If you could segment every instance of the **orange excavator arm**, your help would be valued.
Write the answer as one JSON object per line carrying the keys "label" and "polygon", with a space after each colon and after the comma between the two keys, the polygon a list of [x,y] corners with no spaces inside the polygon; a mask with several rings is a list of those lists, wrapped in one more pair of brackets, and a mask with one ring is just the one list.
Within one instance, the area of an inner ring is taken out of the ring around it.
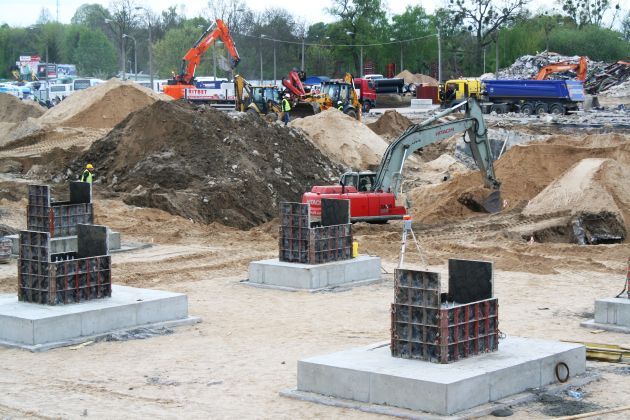
{"label": "orange excavator arm", "polygon": [[232,38],[226,25],[221,19],[216,19],[216,23],[207,28],[183,58],[180,73],[175,78],[179,83],[190,84],[194,77],[196,68],[200,64],[201,58],[214,42],[219,39],[224,43],[231,57],[231,67],[234,68],[238,65],[240,58]]}
{"label": "orange excavator arm", "polygon": [[588,65],[588,57],[581,56],[578,64],[573,64],[566,61],[548,65],[541,68],[537,75],[536,74],[535,80],[544,80],[551,74],[563,72],[568,71],[572,71],[576,72],[577,76],[577,80],[584,81],[586,80]]}

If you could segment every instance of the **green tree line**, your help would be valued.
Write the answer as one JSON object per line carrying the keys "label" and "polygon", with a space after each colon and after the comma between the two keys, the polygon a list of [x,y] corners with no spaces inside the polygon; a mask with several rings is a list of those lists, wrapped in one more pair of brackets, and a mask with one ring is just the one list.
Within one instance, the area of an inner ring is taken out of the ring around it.
{"label": "green tree line", "polygon": [[[187,18],[174,6],[157,14],[135,0],[114,0],[107,9],[99,4],[84,4],[77,9],[69,25],[52,21],[49,13],[43,9],[36,24],[26,27],[0,26],[0,77],[9,78],[11,68],[20,55],[37,54],[44,58],[48,52],[49,62],[76,64],[80,75],[106,78],[116,75],[124,64],[128,73],[133,67],[135,45],[138,71],[149,74],[149,47],[152,53],[154,74],[160,78],[167,78],[180,67],[182,57],[200,35],[217,18],[223,19],[230,29],[241,58],[238,72],[252,80],[263,79],[280,79],[292,69],[304,66],[307,73],[337,77],[347,72],[358,74],[361,65],[373,64],[375,72],[385,73],[387,64],[393,63],[397,72],[404,69],[437,77],[438,51],[438,32],[441,43],[443,79],[456,76],[473,76],[509,65],[518,57],[547,50],[567,55],[588,55],[592,60],[613,61],[623,59],[630,54],[630,13],[611,1],[594,1],[556,0],[563,7],[557,12],[530,13],[525,7],[528,0],[448,0],[445,7],[430,14],[421,6],[408,6],[403,13],[389,15],[382,0],[333,0],[326,12],[334,18],[332,23],[319,22],[308,25],[282,8],[272,8],[257,14],[241,0],[209,0],[202,16]],[[223,44],[217,43],[203,58],[196,75],[225,77],[229,75]],[[616,29],[604,26],[606,12],[611,16]]]}

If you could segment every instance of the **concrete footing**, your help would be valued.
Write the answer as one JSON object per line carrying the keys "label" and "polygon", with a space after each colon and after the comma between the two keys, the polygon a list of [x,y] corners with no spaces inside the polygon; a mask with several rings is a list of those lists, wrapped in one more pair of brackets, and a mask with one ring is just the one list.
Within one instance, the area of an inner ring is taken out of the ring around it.
{"label": "concrete footing", "polygon": [[356,258],[328,263],[320,264],[305,264],[284,262],[274,259],[251,262],[249,266],[249,278],[246,284],[291,290],[303,290],[312,291],[323,290],[341,286],[349,286],[381,281],[381,261],[379,257],[361,255]]}
{"label": "concrete footing", "polygon": [[630,299],[626,298],[609,298],[605,299],[599,299],[595,301],[595,319],[580,323],[583,327],[607,330],[617,332],[630,333]]}
{"label": "concrete footing", "polygon": [[298,364],[298,378],[297,393],[308,393],[364,403],[391,406],[443,415],[451,415],[531,389],[558,382],[556,370],[562,379],[585,373],[585,346],[575,344],[514,337],[510,337],[501,341],[498,351],[462,360],[452,364],[442,364],[391,357],[388,342],[300,360]]}
{"label": "concrete footing", "polygon": [[[50,241],[50,254],[73,252],[77,252],[77,236],[53,237]],[[112,231],[108,229],[108,236],[109,250],[113,251],[121,249],[121,236],[119,232]],[[19,235],[10,235],[6,237],[12,241],[12,255],[18,255],[19,251]]]}
{"label": "concrete footing", "polygon": [[112,333],[144,327],[176,326],[199,322],[200,318],[188,316],[188,297],[184,294],[114,285],[112,289],[112,297],[68,305],[50,306],[31,303],[19,302],[14,294],[0,295],[0,346],[17,347],[33,351],[41,351],[74,344],[98,338]]}

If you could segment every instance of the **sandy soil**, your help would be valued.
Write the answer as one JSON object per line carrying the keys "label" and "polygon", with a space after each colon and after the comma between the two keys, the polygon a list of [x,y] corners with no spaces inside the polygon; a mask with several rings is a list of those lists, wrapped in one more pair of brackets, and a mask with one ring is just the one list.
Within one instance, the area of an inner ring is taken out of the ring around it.
{"label": "sandy soil", "polygon": [[[294,293],[243,286],[249,261],[277,256],[277,220],[246,231],[215,224],[206,225],[159,210],[128,206],[110,192],[105,194],[97,184],[95,192],[97,222],[122,232],[124,242],[152,244],[150,248],[112,255],[114,283],[188,293],[190,313],[204,319],[200,324],[175,329],[173,333],[142,340],[97,343],[78,348],[62,348],[38,354],[0,347],[0,418],[75,418],[87,416],[99,418],[374,418],[378,416],[279,397],[278,392],[296,386],[297,359],[389,339],[389,306],[393,299],[392,273],[398,258],[402,226],[397,222],[381,225],[356,224],[353,229],[362,252],[383,257],[384,283],[330,293]],[[500,303],[500,329],[505,334],[547,339],[630,345],[630,335],[606,332],[596,333],[578,326],[581,321],[592,317],[594,298],[615,296],[623,287],[630,244],[587,246],[557,243],[529,243],[510,233],[538,220],[521,216],[520,209],[510,208],[496,215],[474,215],[448,222],[413,225],[430,268],[445,274],[448,257],[490,260],[495,265],[495,291]],[[585,395],[579,410],[588,411],[626,405],[630,379],[626,365],[588,362],[589,370],[602,378],[581,388]],[[24,227],[26,201],[21,198],[27,181],[19,175],[0,174],[0,222],[18,228]],[[514,407],[516,419],[544,418],[557,413],[558,402],[544,400]],[[15,293],[16,262],[0,266],[0,293]],[[406,258],[408,265],[423,268],[416,252],[409,249]],[[25,156],[9,149],[1,158]],[[451,163],[439,161],[436,174]],[[531,125],[524,124],[522,131],[536,131]]]}
{"label": "sandy soil", "polygon": [[[245,232],[217,225],[203,225],[157,210],[128,207],[117,200],[97,200],[98,221],[122,232],[125,241],[140,241],[154,244],[151,248],[113,255],[114,277],[116,283],[188,293],[191,313],[204,319],[200,325],[177,328],[174,333],[143,340],[98,343],[77,349],[63,348],[40,354],[1,348],[0,413],[5,416],[53,418],[76,418],[86,411],[90,417],[115,418],[134,413],[133,417],[296,418],[369,418],[377,416],[281,398],[278,391],[295,387],[297,359],[389,339],[389,305],[392,300],[392,274],[385,274],[386,282],[336,293],[294,293],[248,287],[239,282],[247,277],[247,262],[276,255],[275,222]],[[612,296],[621,289],[629,246],[625,244],[589,248],[563,244],[526,244],[507,241],[496,243],[501,223],[474,220],[442,227],[415,227],[432,269],[446,273],[446,258],[454,255],[495,261],[495,289],[501,305],[501,332],[511,335],[574,341],[590,341],[630,345],[630,336],[606,332],[595,335],[578,324],[593,314],[593,298]],[[400,224],[394,223],[385,226],[355,225],[362,251],[384,257],[383,270],[392,273],[398,254]],[[587,385],[585,400],[603,408],[625,404],[626,394],[616,390],[630,387],[630,375],[617,374],[607,364],[590,364],[596,370],[606,369],[601,381]],[[15,289],[15,262],[0,269],[0,291],[11,292]],[[548,404],[538,403],[515,408],[518,418],[543,417]],[[22,216],[24,202],[1,201],[0,206],[17,220]],[[408,259],[412,266],[421,260],[409,250]],[[510,225],[510,213],[497,217],[505,225]]]}

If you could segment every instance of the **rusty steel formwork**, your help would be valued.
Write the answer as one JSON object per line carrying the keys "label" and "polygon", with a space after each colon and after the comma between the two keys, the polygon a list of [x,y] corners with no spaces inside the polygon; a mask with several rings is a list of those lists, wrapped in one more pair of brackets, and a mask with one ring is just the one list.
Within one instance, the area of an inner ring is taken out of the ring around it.
{"label": "rusty steel formwork", "polygon": [[422,360],[437,363],[450,363],[465,358],[498,350],[498,301],[495,297],[462,304],[448,301],[449,294],[441,293],[440,274],[432,272],[398,269],[395,272],[395,302],[391,308],[391,352],[394,357]]}
{"label": "rusty steel formwork", "polygon": [[91,184],[83,182],[70,182],[70,201],[55,202],[51,197],[50,187],[43,185],[29,185],[28,190],[27,223],[27,230],[32,231],[47,232],[53,237],[70,236],[76,234],[78,224],[93,224],[93,206],[91,200]]}
{"label": "rusty steel formwork", "polygon": [[[51,235],[47,232],[25,231],[20,232],[18,271],[18,301],[52,305],[67,304],[102,298],[111,296],[111,258],[105,250],[104,255],[89,255],[92,251],[97,250],[96,254],[102,254],[102,250],[107,248],[107,244],[97,243],[107,237],[106,228],[101,226],[80,225],[79,236],[78,240],[80,249],[76,252],[50,254],[50,241]],[[90,241],[96,242],[95,246],[91,246]]]}
{"label": "rusty steel formwork", "polygon": [[[319,222],[311,222],[309,204],[284,202],[280,204],[279,253],[280,261],[297,263],[312,264],[324,263],[349,259],[352,257],[352,229],[348,215],[346,223],[324,226]],[[339,220],[344,218],[331,217],[332,220]],[[343,200],[328,200],[332,201],[345,201]]]}

